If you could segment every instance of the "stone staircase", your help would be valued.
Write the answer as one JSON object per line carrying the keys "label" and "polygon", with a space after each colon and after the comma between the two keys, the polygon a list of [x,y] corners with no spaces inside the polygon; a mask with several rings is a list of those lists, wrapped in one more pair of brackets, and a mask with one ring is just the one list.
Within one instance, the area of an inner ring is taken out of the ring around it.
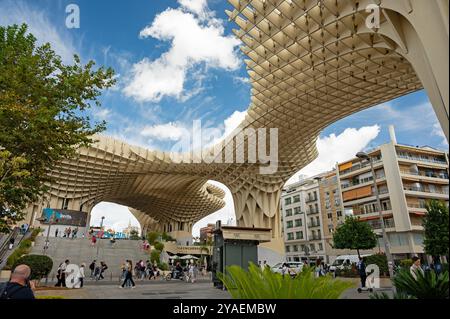
{"label": "stone staircase", "polygon": [[[68,239],[66,238],[49,238],[49,248],[46,254],[53,259],[53,268],[49,276],[50,281],[55,275],[59,264],[68,258],[71,264],[77,264],[86,263],[86,275],[89,276],[89,265],[95,258],[98,262],[103,261],[108,265],[108,269],[105,275],[105,279],[110,279],[117,280],[120,275],[120,267],[124,260],[128,259],[132,260],[134,264],[141,259],[145,261],[149,259],[149,253],[142,250],[141,246],[142,242],[138,240],[119,240],[112,246],[108,239],[98,240],[96,246],[92,247],[89,239],[85,238]],[[35,244],[30,253],[42,255],[45,241],[45,237],[42,236],[37,238]],[[99,245],[98,250],[98,258],[97,255],[97,245]]]}

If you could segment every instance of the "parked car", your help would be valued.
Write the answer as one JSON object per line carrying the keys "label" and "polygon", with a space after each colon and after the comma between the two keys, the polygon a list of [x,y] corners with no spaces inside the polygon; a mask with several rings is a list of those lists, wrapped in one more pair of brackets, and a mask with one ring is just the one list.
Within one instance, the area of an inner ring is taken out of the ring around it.
{"label": "parked car", "polygon": [[[359,259],[358,255],[339,255],[332,264],[329,269],[330,272],[335,272],[338,268],[338,270],[342,270],[346,267],[348,267],[355,263],[355,264],[358,263]],[[361,255],[362,257],[366,257],[371,255]]]}
{"label": "parked car", "polygon": [[[296,273],[301,272],[304,265],[304,263],[302,262],[286,262],[286,263],[290,269],[291,269]],[[280,273],[282,273],[283,264],[285,263],[278,263],[271,268],[273,272],[282,274]]]}

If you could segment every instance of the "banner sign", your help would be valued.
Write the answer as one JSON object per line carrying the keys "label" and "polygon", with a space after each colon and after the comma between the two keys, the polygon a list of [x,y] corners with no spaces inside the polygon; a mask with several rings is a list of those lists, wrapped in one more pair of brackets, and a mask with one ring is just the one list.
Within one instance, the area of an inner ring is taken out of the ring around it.
{"label": "banner sign", "polygon": [[87,223],[87,213],[84,212],[67,210],[58,209],[44,208],[42,217],[46,220],[41,222],[44,224],[48,224],[53,217],[52,224],[57,225],[75,226],[82,227],[86,227]]}

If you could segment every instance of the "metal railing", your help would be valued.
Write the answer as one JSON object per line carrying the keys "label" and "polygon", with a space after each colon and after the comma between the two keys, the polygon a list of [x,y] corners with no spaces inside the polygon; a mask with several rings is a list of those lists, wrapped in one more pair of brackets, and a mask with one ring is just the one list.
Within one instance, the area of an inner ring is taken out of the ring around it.
{"label": "metal railing", "polygon": [[397,154],[398,157],[404,159],[416,161],[424,162],[441,164],[445,165],[448,163],[444,160],[432,159],[427,159],[419,157],[407,155]]}
{"label": "metal railing", "polygon": [[[9,245],[11,240],[12,239],[16,240],[18,236],[20,233],[20,229],[19,227],[15,227],[12,232],[11,232],[6,236],[5,240],[0,248],[0,264],[2,264],[4,260],[4,256],[5,256],[9,249]],[[17,247],[19,243],[15,242],[15,246]]]}
{"label": "metal railing", "polygon": [[429,173],[421,171],[417,172],[413,172],[404,170],[401,170],[401,173],[404,174],[412,175],[417,176],[421,176],[434,178],[445,179],[449,179],[449,178],[448,174],[444,173],[440,174],[434,173]]}
{"label": "metal railing", "polygon": [[404,186],[404,190],[407,191],[423,192],[427,193],[431,193],[448,195],[449,193],[449,191],[447,190],[438,190],[436,189],[432,191],[432,190],[424,188],[425,187],[416,187]]}
{"label": "metal railing", "polygon": [[[366,164],[364,165],[357,165],[353,166],[350,168],[344,170],[340,172],[340,175],[344,175],[349,173],[352,172],[365,168],[370,168],[370,164]],[[381,162],[383,160],[379,159],[374,159],[373,162],[374,166],[375,165]]]}

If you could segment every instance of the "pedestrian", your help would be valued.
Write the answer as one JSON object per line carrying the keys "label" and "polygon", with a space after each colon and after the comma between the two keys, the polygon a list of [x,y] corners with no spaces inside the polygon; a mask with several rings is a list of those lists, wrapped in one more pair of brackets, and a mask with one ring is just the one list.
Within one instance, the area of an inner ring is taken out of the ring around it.
{"label": "pedestrian", "polygon": [[58,281],[55,287],[66,287],[66,279],[67,265],[69,265],[69,261],[68,259],[64,261],[66,262],[60,264],[57,271],[57,277]]}
{"label": "pedestrian", "polygon": [[59,229],[57,227],[55,230],[55,238],[59,237],[58,236]]}
{"label": "pedestrian", "polygon": [[367,275],[366,270],[366,266],[364,260],[364,258],[360,256],[359,259],[359,261],[356,266],[358,273],[360,277],[361,283],[361,288],[365,288],[366,286]]}
{"label": "pedestrian", "polygon": [[93,260],[90,265],[89,268],[91,272],[90,278],[93,279],[95,276],[96,260]]}
{"label": "pedestrian", "polygon": [[196,266],[194,262],[192,260],[188,267],[188,269],[189,277],[192,283],[194,283],[196,279]]}
{"label": "pedestrian", "polygon": [[105,262],[101,261],[100,266],[100,270],[98,279],[100,279],[98,280],[104,279],[103,273],[108,269],[108,267]]}
{"label": "pedestrian", "polygon": [[12,236],[9,241],[9,250],[12,250],[14,246],[15,240]]}
{"label": "pedestrian", "polygon": [[97,240],[96,236],[94,234],[91,239],[91,246],[94,247],[95,247]]}
{"label": "pedestrian", "polygon": [[420,272],[422,276],[424,276],[424,272],[422,268],[421,267],[421,261],[419,257],[418,256],[414,256],[412,259],[413,263],[410,268],[410,272],[414,279],[417,280],[417,274]]}
{"label": "pedestrian", "polygon": [[72,239],[76,238],[78,231],[78,227],[77,227],[73,230],[72,235]]}
{"label": "pedestrian", "polygon": [[263,271],[267,266],[268,268],[267,262],[265,259],[263,262]]}
{"label": "pedestrian", "polygon": [[132,262],[131,260],[127,260],[126,267],[126,272],[125,279],[122,285],[118,287],[123,288],[127,285],[131,284],[132,288],[135,288],[135,284],[132,277],[133,277],[132,272],[133,271]]}
{"label": "pedestrian", "polygon": [[0,299],[18,299],[22,300],[31,299],[35,299],[33,291],[33,285],[30,281],[31,270],[29,266],[25,265],[17,265],[14,270],[9,281],[5,283],[0,284]]}
{"label": "pedestrian", "polygon": [[79,280],[80,284],[80,288],[83,288],[84,281],[85,275],[85,268],[86,264],[84,263],[82,263],[79,269],[78,276],[77,276]]}
{"label": "pedestrian", "polygon": [[316,260],[315,273],[315,278],[320,277],[324,275],[324,270],[322,262],[320,259],[318,259]]}

